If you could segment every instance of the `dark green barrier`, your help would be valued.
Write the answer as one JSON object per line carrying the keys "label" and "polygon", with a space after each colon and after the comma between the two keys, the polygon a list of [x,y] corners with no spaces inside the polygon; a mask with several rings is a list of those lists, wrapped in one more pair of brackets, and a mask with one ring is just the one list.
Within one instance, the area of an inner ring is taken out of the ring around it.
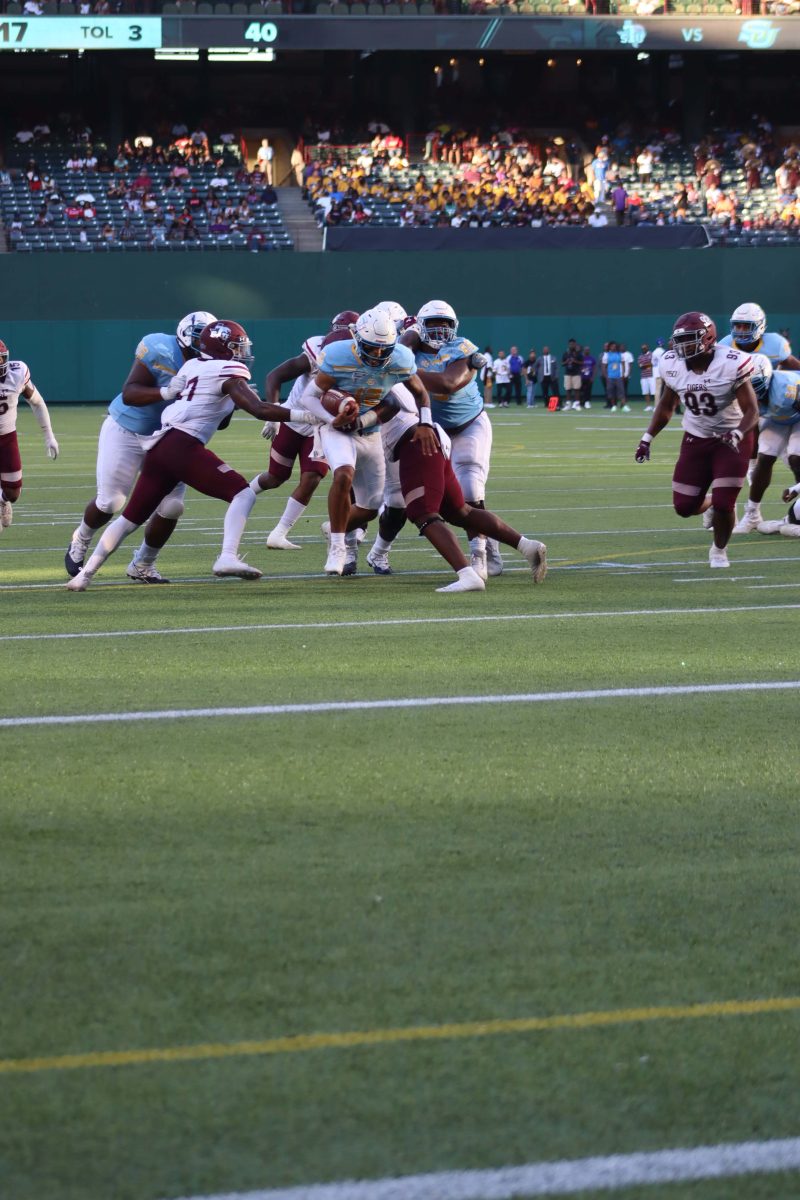
{"label": "dark green barrier", "polygon": [[324,330],[331,316],[344,308],[362,310],[383,299],[397,299],[411,311],[430,298],[447,298],[461,316],[461,331],[480,345],[506,349],[514,343],[524,355],[532,346],[559,354],[572,335],[595,351],[609,338],[625,342],[635,353],[641,342],[667,336],[676,315],[694,307],[711,313],[724,333],[731,310],[745,300],[757,300],[768,312],[772,329],[789,327],[800,344],[800,321],[793,265],[800,265],[800,250],[791,249],[561,253],[557,252],[322,255],[289,253],[253,255],[240,253],[42,254],[0,257],[7,278],[17,265],[13,286],[0,288],[0,335],[15,356],[26,360],[43,395],[54,402],[93,402],[111,399],[126,376],[140,335],[160,329],[172,330],[184,313],[200,307],[245,323],[255,345],[257,382],[274,363],[297,352],[304,337]]}

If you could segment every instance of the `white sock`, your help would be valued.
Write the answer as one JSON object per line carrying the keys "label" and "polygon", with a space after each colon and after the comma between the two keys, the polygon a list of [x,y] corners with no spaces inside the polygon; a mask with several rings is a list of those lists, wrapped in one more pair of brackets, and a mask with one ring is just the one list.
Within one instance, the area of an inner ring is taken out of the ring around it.
{"label": "white sock", "polygon": [[88,526],[85,521],[82,520],[73,537],[79,538],[88,543],[94,535],[96,531]]}
{"label": "white sock", "polygon": [[760,506],[760,502],[758,502],[748,499],[746,502],[745,508],[747,512],[751,513],[759,510]]}
{"label": "white sock", "polygon": [[120,544],[138,526],[121,515],[104,529],[94,552],[83,570],[86,575],[93,575]]}
{"label": "white sock", "polygon": [[259,482],[261,472],[254,479],[250,481],[249,486],[256,495],[261,494],[264,489],[261,486]]}
{"label": "white sock", "polygon": [[6,499],[4,491],[0,487],[0,502],[4,502]]}
{"label": "white sock", "polygon": [[800,499],[792,506],[792,511],[795,518],[798,523],[800,523]]}
{"label": "white sock", "polygon": [[331,548],[338,546],[345,547],[345,533],[336,533],[332,532],[330,535],[330,540]]}
{"label": "white sock", "polygon": [[372,550],[377,553],[388,553],[392,546],[392,542],[387,542],[378,534],[373,544]]}
{"label": "white sock", "polygon": [[345,545],[352,549],[357,547],[360,543],[360,539],[358,537],[358,530],[354,529],[345,533]]}
{"label": "white sock", "polygon": [[256,500],[256,496],[251,487],[247,486],[236,495],[228,507],[224,521],[222,553],[237,556],[240,543],[249,514]]}
{"label": "white sock", "polygon": [[134,555],[134,562],[146,565],[151,565],[155,562],[161,548],[155,548],[149,545],[145,539]]}
{"label": "white sock", "polygon": [[285,534],[292,529],[294,525],[306,510],[307,506],[290,497],[287,502],[283,513],[275,529]]}
{"label": "white sock", "polygon": [[482,535],[477,536],[477,537],[470,539],[469,543],[472,554],[484,555],[486,551],[486,538]]}

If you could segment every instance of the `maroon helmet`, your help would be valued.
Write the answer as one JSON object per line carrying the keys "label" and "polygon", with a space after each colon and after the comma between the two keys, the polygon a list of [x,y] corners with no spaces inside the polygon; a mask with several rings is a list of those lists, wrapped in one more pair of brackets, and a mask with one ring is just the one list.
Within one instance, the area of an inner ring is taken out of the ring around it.
{"label": "maroon helmet", "polygon": [[4,379],[7,373],[9,358],[9,352],[7,347],[4,342],[0,339],[0,380]]}
{"label": "maroon helmet", "polygon": [[248,363],[253,361],[252,344],[244,328],[235,321],[219,319],[206,326],[199,337],[200,358],[231,360]]}
{"label": "maroon helmet", "polygon": [[688,361],[712,351],[717,339],[716,324],[705,314],[694,310],[683,314],[676,320],[672,333],[672,347],[678,357]]}
{"label": "maroon helmet", "polygon": [[344,331],[349,331],[351,325],[355,324],[360,314],[352,310],[344,310],[332,318],[330,326],[331,332]]}

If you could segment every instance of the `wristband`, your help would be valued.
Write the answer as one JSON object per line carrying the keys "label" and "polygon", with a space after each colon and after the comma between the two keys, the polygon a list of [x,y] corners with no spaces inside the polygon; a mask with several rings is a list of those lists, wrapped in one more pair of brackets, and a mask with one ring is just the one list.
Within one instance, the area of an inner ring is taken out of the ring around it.
{"label": "wristband", "polygon": [[652,442],[653,438],[649,432],[645,432],[641,437],[640,441],[644,442],[648,444]]}
{"label": "wristband", "polygon": [[323,423],[321,418],[315,414],[303,409],[292,408],[288,410],[288,420],[293,423],[298,424],[319,424]]}
{"label": "wristband", "polygon": [[419,422],[421,425],[432,426],[433,422],[430,408],[426,407],[420,409]]}
{"label": "wristband", "polygon": [[378,419],[377,414],[373,411],[368,411],[359,418],[359,430],[365,430],[373,427],[378,424]]}

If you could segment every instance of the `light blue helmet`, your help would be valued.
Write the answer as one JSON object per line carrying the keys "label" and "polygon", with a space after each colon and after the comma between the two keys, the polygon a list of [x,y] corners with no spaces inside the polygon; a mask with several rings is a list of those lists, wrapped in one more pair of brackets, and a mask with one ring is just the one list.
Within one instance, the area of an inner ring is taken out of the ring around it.
{"label": "light blue helmet", "polygon": [[738,306],[732,314],[730,320],[731,334],[735,345],[739,348],[746,351],[755,347],[765,332],[767,320],[765,312],[757,303],[747,302]]}

